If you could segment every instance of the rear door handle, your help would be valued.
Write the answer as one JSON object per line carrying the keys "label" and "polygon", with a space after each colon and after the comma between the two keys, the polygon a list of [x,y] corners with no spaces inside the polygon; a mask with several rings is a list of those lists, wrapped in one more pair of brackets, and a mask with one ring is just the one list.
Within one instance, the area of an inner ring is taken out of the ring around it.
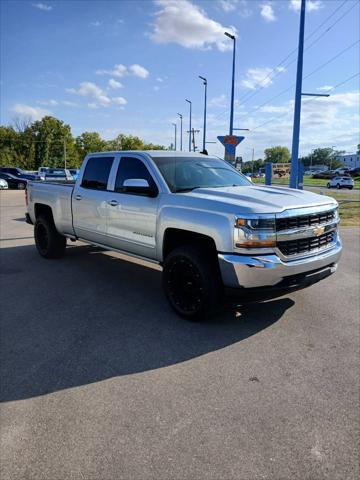
{"label": "rear door handle", "polygon": [[118,201],[114,200],[110,200],[112,201],[108,201],[108,204],[112,206],[117,206],[119,204]]}
{"label": "rear door handle", "polygon": [[78,194],[78,195],[75,196],[75,199],[79,201],[80,200],[82,199],[82,196]]}

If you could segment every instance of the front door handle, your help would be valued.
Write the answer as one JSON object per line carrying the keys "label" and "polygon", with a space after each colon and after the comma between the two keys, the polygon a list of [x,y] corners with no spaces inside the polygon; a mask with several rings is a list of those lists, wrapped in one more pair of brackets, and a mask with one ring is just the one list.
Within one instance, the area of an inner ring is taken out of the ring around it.
{"label": "front door handle", "polygon": [[112,200],[107,203],[112,206],[117,206],[119,204],[118,201],[114,200]]}
{"label": "front door handle", "polygon": [[80,200],[82,199],[82,196],[78,194],[78,195],[75,196],[75,199],[79,201]]}

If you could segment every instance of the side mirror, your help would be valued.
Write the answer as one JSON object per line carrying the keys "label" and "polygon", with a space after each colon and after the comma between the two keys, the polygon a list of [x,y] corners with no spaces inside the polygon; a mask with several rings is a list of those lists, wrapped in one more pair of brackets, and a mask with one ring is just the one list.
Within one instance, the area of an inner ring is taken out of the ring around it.
{"label": "side mirror", "polygon": [[145,179],[128,179],[124,181],[123,186],[122,188],[124,192],[129,193],[151,196],[152,197],[156,197],[158,192],[153,188],[150,187],[149,182]]}

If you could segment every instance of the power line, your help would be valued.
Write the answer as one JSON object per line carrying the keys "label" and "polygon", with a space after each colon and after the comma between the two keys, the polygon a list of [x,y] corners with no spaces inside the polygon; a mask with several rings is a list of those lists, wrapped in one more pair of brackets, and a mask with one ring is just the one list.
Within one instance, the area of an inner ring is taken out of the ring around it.
{"label": "power line", "polygon": [[[263,90],[266,86],[265,82],[267,79],[272,80],[282,73],[281,66],[284,68],[288,67],[296,61],[296,58],[284,65],[283,65],[297,50],[297,46],[266,75],[263,80],[262,79],[263,84],[255,91],[245,93],[239,100],[243,104],[248,102],[252,98]],[[309,50],[314,45],[322,38],[354,8],[360,2],[356,2],[351,5],[351,7],[347,10],[329,27],[323,32],[309,45],[305,49],[305,51]],[[323,22],[306,37],[305,41],[309,40],[320,28],[324,25],[346,4],[347,4],[348,0],[344,0]],[[228,113],[229,110],[227,110],[214,118],[219,118]],[[291,89],[293,85],[281,93],[284,93]],[[278,97],[276,96],[271,98],[273,99]]]}
{"label": "power line", "polygon": [[[289,110],[287,112],[272,118],[266,121],[252,129],[250,130],[252,131],[256,130],[280,118],[287,116],[289,114]],[[341,82],[334,86],[329,89],[329,92],[332,91],[348,82],[354,78],[360,75],[360,72],[356,72],[358,73],[354,74]],[[316,98],[313,98],[306,101],[305,99],[304,104],[308,104],[317,100]]]}

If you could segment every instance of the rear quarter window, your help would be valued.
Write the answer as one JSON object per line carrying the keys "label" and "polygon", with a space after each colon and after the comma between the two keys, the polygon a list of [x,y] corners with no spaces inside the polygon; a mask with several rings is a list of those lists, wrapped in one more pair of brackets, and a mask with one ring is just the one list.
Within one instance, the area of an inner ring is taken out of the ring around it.
{"label": "rear quarter window", "polygon": [[81,186],[85,188],[97,190],[106,190],[109,176],[114,159],[114,157],[102,157],[91,157],[88,161],[86,165],[82,180]]}

